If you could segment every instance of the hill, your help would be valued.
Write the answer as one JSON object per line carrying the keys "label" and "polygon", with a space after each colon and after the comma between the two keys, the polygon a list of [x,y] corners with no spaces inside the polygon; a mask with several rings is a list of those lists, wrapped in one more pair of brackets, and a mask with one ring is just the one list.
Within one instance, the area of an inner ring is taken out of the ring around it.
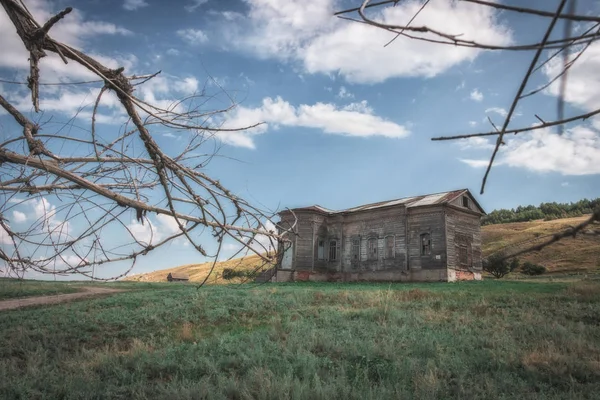
{"label": "hill", "polygon": [[[140,274],[129,276],[122,280],[144,282],[164,282],[169,273],[175,272],[187,274],[192,282],[202,282],[209,273],[213,265],[212,261],[199,264],[191,264]],[[242,258],[219,262],[216,264],[214,270],[206,284],[215,284],[234,283],[246,280],[241,278],[235,278],[231,280],[225,280],[222,276],[225,269],[234,269],[237,271],[253,271],[265,263],[258,255],[251,255]]]}
{"label": "hill", "polygon": [[[566,238],[538,252],[530,253],[519,258],[523,261],[528,261],[545,266],[549,273],[580,272],[588,272],[600,269],[600,237],[591,235],[579,235],[575,238]],[[539,220],[534,221],[487,225],[482,227],[483,245],[483,254],[486,256],[503,248],[513,251],[535,243],[546,235],[560,231],[584,221],[588,216],[547,221]],[[199,282],[203,281],[212,267],[212,263],[192,264],[141,274],[129,276],[125,280],[148,282],[162,282],[170,272],[178,272],[188,274],[191,282]],[[262,261],[258,256],[254,255],[243,258],[217,263],[213,274],[206,283],[213,284],[220,284],[242,281],[238,278],[229,281],[222,278],[223,270],[227,268],[244,271],[251,271],[258,267]]]}
{"label": "hill", "polygon": [[[545,266],[549,272],[589,272],[600,269],[600,237],[596,235],[579,235],[574,238],[566,238],[545,248],[541,251],[529,253],[518,258],[522,261],[528,261]],[[585,216],[547,221],[539,220],[534,221],[487,225],[482,227],[483,249],[484,257],[504,248],[509,252],[526,248],[541,241],[543,237],[561,231],[578,224],[590,217]]]}

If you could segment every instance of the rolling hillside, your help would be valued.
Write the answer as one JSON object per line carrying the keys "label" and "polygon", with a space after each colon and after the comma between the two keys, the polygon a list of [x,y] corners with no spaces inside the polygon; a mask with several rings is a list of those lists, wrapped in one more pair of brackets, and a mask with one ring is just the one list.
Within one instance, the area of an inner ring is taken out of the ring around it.
{"label": "rolling hillside", "polygon": [[[528,261],[546,266],[549,273],[558,272],[583,272],[600,271],[600,237],[591,235],[580,235],[575,238],[566,238],[539,252],[525,255],[519,258],[523,261]],[[536,243],[531,240],[541,240],[543,236],[559,231],[580,223],[589,217],[584,216],[548,221],[536,221],[489,225],[482,227],[484,257],[507,246],[509,251],[516,251],[521,243],[523,247]],[[191,264],[128,277],[124,280],[155,282],[165,281],[167,275],[171,272],[179,272],[188,274],[191,281],[196,282],[204,280],[212,266],[212,263]],[[214,272],[206,283],[213,284],[220,284],[232,282],[240,282],[240,278],[228,282],[222,278],[222,271],[226,268],[232,268],[244,270],[251,270],[260,265],[261,259],[255,255],[246,258],[217,263]]]}
{"label": "rolling hillside", "polygon": [[[584,235],[566,238],[540,251],[527,254],[519,257],[523,261],[528,261],[545,266],[550,273],[555,272],[600,271],[600,237],[596,235]],[[538,220],[536,221],[489,225],[482,227],[484,257],[508,245],[507,251],[512,252],[540,242],[543,237],[579,224],[590,216],[581,217],[569,218],[547,221]]]}
{"label": "rolling hillside", "polygon": [[[212,266],[212,262],[207,263],[183,265],[177,267],[155,271],[148,273],[133,275],[127,277],[123,280],[145,282],[165,282],[168,274],[172,272],[176,272],[188,274],[191,282],[202,282],[209,273]],[[237,282],[241,282],[242,278],[237,278],[230,280],[223,280],[222,273],[225,268],[229,268],[237,270],[250,271],[254,270],[263,264],[263,260],[258,255],[252,255],[240,259],[236,259],[217,263],[212,274],[206,283],[209,284],[220,284]]]}

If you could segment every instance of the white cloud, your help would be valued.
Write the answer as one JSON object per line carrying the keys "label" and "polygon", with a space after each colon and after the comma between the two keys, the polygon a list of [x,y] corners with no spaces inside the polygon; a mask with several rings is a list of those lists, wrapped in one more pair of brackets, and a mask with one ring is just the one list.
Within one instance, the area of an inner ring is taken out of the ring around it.
{"label": "white cloud", "polygon": [[[507,146],[501,146],[499,160],[495,162],[495,166],[504,165],[522,168],[538,172],[555,172],[564,175],[583,175],[600,174],[600,132],[582,126],[578,126],[567,130],[562,135],[558,135],[547,129],[532,131],[529,135],[522,134],[507,141]],[[472,167],[482,167],[487,165],[488,160],[459,159]]]}
{"label": "white cloud", "polygon": [[566,182],[562,182],[561,185],[563,187],[567,187],[569,186],[569,182],[565,181]]}
{"label": "white cloud", "polygon": [[174,82],[174,86],[175,90],[181,93],[186,94],[191,94],[195,93],[198,89],[198,84],[199,84],[198,80],[194,77],[188,77],[181,80]]}
{"label": "white cloud", "polygon": [[343,99],[350,99],[354,98],[354,95],[345,88],[345,86],[341,86],[337,95],[338,98]]}
{"label": "white cloud", "polygon": [[475,121],[469,121],[469,125],[472,127],[475,127],[478,123]]}
{"label": "white cloud", "polygon": [[184,5],[184,9],[188,12],[193,12],[199,7],[208,2],[208,0],[193,0],[190,2],[192,3],[185,6]]}
{"label": "white cloud", "polygon": [[132,11],[148,6],[148,3],[144,0],[125,0],[124,5],[123,3],[123,8],[129,11]]}
{"label": "white cloud", "polygon": [[358,137],[381,136],[392,138],[399,138],[407,136],[410,132],[405,127],[375,115],[366,101],[354,103],[341,107],[327,103],[305,104],[295,107],[280,97],[273,99],[268,97],[263,100],[261,107],[254,108],[238,107],[225,122],[223,128],[241,128],[264,122],[264,124],[246,131],[220,133],[218,137],[228,144],[250,148],[254,148],[253,135],[266,132],[271,126],[276,129],[280,126],[297,127],[320,129],[325,133]]}
{"label": "white cloud", "polygon": [[169,48],[166,53],[169,55],[176,56],[178,56],[180,53],[180,51],[176,49],[172,48]]}
{"label": "white cloud", "polygon": [[[254,54],[259,57],[301,62],[306,72],[327,74],[338,73],[351,82],[373,83],[396,77],[419,76],[432,77],[462,62],[472,60],[480,53],[478,49],[434,44],[401,37],[388,47],[382,47],[396,34],[362,24],[345,21],[331,17],[340,4],[334,0],[313,1],[267,0],[247,0],[250,9],[246,17],[233,26],[229,23],[223,29],[223,36],[233,48]],[[412,26],[433,26],[442,31],[454,34],[462,34],[461,38],[497,44],[507,44],[511,42],[511,33],[497,22],[492,8],[448,0],[438,0],[429,4],[413,22]],[[368,10],[371,17],[384,22],[402,24],[409,20],[423,4],[417,1],[406,1],[399,4]],[[430,33],[421,36],[431,37]]]}
{"label": "white cloud", "polygon": [[0,244],[10,245],[13,244],[12,240],[5,229],[1,226],[0,227]]}
{"label": "white cloud", "polygon": [[[136,219],[132,219],[130,223],[126,226],[137,241],[144,245],[155,244],[181,231],[180,230],[176,220],[172,217],[167,215],[158,214],[155,221],[153,221],[149,218],[145,218],[143,224]],[[181,221],[184,226],[186,225],[184,221]]]}
{"label": "white cloud", "polygon": [[488,113],[496,113],[503,117],[505,117],[509,114],[508,113],[504,108],[496,107],[492,107],[485,110],[486,115]]}
{"label": "white cloud", "polygon": [[460,139],[457,143],[463,150],[470,149],[493,149],[494,145],[486,138],[480,137],[470,137],[472,138]]}
{"label": "white cloud", "polygon": [[465,88],[466,81],[465,83],[464,79],[456,88],[457,91]]}
{"label": "white cloud", "polygon": [[477,102],[481,102],[482,101],[484,97],[482,93],[477,89],[473,89],[475,90],[471,91],[470,96],[471,99]]}
{"label": "white cloud", "polygon": [[[587,50],[582,54],[578,60],[569,70],[565,96],[565,100],[571,104],[587,111],[591,111],[600,108],[600,76],[597,71],[600,70],[600,43],[596,42],[589,46]],[[546,64],[543,70],[548,79],[554,78],[563,68],[561,57],[555,57],[553,60]],[[559,94],[560,86],[560,79],[551,85],[545,93],[556,96]]]}
{"label": "white cloud", "polygon": [[192,45],[198,45],[206,43],[208,39],[207,35],[201,30],[188,28],[190,29],[181,29],[176,32],[179,37],[183,40]]}
{"label": "white cloud", "polygon": [[27,217],[25,213],[16,210],[12,212],[13,216],[13,220],[17,223],[27,222]]}

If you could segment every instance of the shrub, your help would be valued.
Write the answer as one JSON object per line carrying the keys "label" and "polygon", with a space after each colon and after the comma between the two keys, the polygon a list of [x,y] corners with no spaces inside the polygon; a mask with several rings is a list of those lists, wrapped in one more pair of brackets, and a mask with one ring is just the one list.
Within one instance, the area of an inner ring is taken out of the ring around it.
{"label": "shrub", "polygon": [[502,278],[519,267],[519,261],[517,258],[507,259],[504,253],[496,253],[487,258],[483,260],[483,270],[489,273],[498,279]]}
{"label": "shrub", "polygon": [[535,275],[540,275],[545,273],[546,272],[546,268],[544,266],[536,264],[529,262],[525,262],[523,265],[522,269],[522,273],[532,276]]}
{"label": "shrub", "polygon": [[223,279],[228,280],[230,280],[236,278],[247,278],[251,279],[256,277],[257,273],[253,270],[243,271],[245,270],[239,270],[231,268],[224,268],[222,274]]}

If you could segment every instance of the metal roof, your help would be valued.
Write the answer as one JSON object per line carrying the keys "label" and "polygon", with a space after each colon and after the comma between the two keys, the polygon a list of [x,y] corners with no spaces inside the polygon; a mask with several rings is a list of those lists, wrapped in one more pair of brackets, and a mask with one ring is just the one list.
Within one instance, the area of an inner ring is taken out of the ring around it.
{"label": "metal roof", "polygon": [[[403,205],[407,208],[412,208],[440,204],[445,204],[450,202],[459,196],[466,192],[474,199],[467,189],[460,189],[462,190],[451,191],[433,194],[408,197],[392,200],[368,204],[342,210],[332,210],[316,205],[306,207],[294,208],[293,211],[315,211],[330,214],[350,213],[381,208],[398,205]],[[481,207],[477,204],[480,209]]]}

